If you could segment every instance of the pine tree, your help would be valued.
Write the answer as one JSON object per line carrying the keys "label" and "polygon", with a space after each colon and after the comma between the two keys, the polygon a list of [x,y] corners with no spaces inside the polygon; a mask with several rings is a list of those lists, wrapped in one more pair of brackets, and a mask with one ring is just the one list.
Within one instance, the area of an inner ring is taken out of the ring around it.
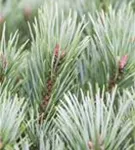
{"label": "pine tree", "polygon": [[76,0],[72,1],[54,0],[39,1],[33,0],[25,1],[27,0],[0,0],[0,150],[135,150],[135,96],[134,92],[135,88],[135,30],[134,32],[135,23],[134,2],[125,0]]}

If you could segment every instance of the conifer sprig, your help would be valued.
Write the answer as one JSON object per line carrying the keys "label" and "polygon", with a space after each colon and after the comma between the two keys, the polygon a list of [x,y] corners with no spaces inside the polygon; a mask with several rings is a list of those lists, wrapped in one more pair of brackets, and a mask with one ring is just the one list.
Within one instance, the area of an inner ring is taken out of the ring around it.
{"label": "conifer sprig", "polygon": [[83,19],[77,24],[77,12],[70,12],[67,18],[65,18],[63,13],[59,10],[57,5],[45,5],[44,9],[39,10],[39,14],[38,18],[39,22],[38,23],[36,18],[34,26],[35,34],[35,39],[31,29],[32,43],[31,51],[28,62],[28,66],[25,77],[27,77],[26,82],[25,89],[28,95],[35,105],[35,101],[42,104],[46,104],[52,102],[54,105],[63,94],[70,89],[74,88],[74,82],[77,76],[77,68],[76,70],[78,60],[82,52],[87,45],[90,37],[87,37],[82,40],[81,37],[83,30],[86,25],[83,25]]}
{"label": "conifer sprig", "polygon": [[16,32],[9,37],[11,38],[7,41],[6,42],[5,35],[5,27],[4,25],[2,37],[0,44],[0,71],[0,82],[3,88],[8,86],[8,89],[14,93],[19,92],[20,85],[23,80],[21,74],[26,65],[25,64],[25,58],[27,54],[28,53],[23,51],[25,46],[26,46],[27,41],[22,45],[18,47],[18,41],[19,37],[18,32]]}
{"label": "conifer sprig", "polygon": [[23,98],[19,99],[17,95],[13,96],[5,88],[4,92],[1,88],[0,97],[0,149],[10,149],[16,142],[21,134],[21,132],[20,127],[23,120],[25,116],[26,103],[25,103]]}
{"label": "conifer sprig", "polygon": [[[107,93],[104,95],[104,91],[102,92],[103,96],[102,94],[101,96],[101,91],[97,90],[98,91],[95,97],[92,96],[91,86],[86,96],[81,90],[81,95],[79,99],[73,94],[69,93],[64,96],[64,101],[62,100],[60,105],[57,110],[58,110],[58,116],[56,120],[56,123],[61,130],[61,135],[66,144],[71,146],[72,150],[76,150],[77,149],[79,150],[84,149],[91,150],[95,149],[106,150],[104,149],[111,150],[117,150],[122,148],[124,150],[131,149],[133,146],[129,137],[133,130],[134,126],[133,126],[131,118],[127,118],[126,116],[131,113],[130,109],[135,110],[134,106],[133,105],[134,101],[130,100],[131,96],[125,94],[124,96],[117,97],[116,90],[115,88],[111,94]],[[118,100],[119,102],[117,107],[117,111],[116,112],[115,101]],[[124,98],[127,97],[127,99]]]}
{"label": "conifer sprig", "polygon": [[[90,80],[94,87],[97,82],[101,88],[105,85],[107,89],[107,90],[111,90],[114,86],[118,85],[121,88],[127,88],[133,85],[134,79],[135,66],[134,55],[135,57],[134,51],[135,45],[133,40],[134,34],[135,36],[134,29],[134,20],[135,16],[131,7],[131,5],[126,6],[128,5],[124,4],[122,8],[117,11],[111,8],[110,8],[108,13],[107,14],[103,12],[97,14],[97,20],[95,20],[89,13],[90,22],[92,22],[93,30],[93,34],[92,36],[90,31],[87,33],[91,35],[91,37],[90,43],[86,51],[86,54],[83,55],[82,61],[82,65],[80,65],[81,76],[82,80],[83,83],[88,81]],[[125,19],[129,20],[125,23]],[[87,29],[89,28],[87,25]]]}

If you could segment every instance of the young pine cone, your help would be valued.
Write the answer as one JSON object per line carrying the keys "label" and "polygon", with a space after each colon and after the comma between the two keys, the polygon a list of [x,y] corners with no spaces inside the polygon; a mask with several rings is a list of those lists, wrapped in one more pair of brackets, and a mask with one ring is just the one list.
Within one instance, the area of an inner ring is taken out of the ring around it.
{"label": "young pine cone", "polygon": [[29,20],[31,18],[32,14],[32,8],[30,6],[26,6],[24,9],[24,18],[25,16],[26,20]]}

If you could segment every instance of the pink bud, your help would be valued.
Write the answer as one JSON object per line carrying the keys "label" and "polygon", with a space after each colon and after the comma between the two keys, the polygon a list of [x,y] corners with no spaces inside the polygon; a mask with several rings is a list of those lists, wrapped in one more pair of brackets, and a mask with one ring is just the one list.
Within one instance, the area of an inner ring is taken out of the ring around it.
{"label": "pink bud", "polygon": [[32,14],[32,10],[30,6],[26,6],[24,9],[24,15],[28,20],[30,18]]}
{"label": "pink bud", "polygon": [[128,55],[124,55],[121,59],[119,63],[119,69],[123,69],[127,63],[128,57]]}
{"label": "pink bud", "polygon": [[[60,48],[59,44],[56,44],[54,51],[56,57],[58,57],[61,49]],[[64,57],[65,56],[65,52],[63,51],[61,54],[60,59]]]}
{"label": "pink bud", "polygon": [[4,21],[4,17],[0,12],[0,23],[1,25]]}
{"label": "pink bud", "polygon": [[60,49],[60,48],[59,44],[56,44],[54,51],[56,57],[58,57]]}

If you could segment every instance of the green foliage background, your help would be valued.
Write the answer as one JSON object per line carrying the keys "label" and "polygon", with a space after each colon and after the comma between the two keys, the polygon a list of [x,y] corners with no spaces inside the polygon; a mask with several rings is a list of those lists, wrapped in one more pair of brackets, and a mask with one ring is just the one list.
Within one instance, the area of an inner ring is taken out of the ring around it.
{"label": "green foliage background", "polygon": [[11,0],[0,0],[0,150],[135,150],[135,67],[135,15],[134,8],[135,2],[131,0],[76,0],[72,1],[56,0]]}

